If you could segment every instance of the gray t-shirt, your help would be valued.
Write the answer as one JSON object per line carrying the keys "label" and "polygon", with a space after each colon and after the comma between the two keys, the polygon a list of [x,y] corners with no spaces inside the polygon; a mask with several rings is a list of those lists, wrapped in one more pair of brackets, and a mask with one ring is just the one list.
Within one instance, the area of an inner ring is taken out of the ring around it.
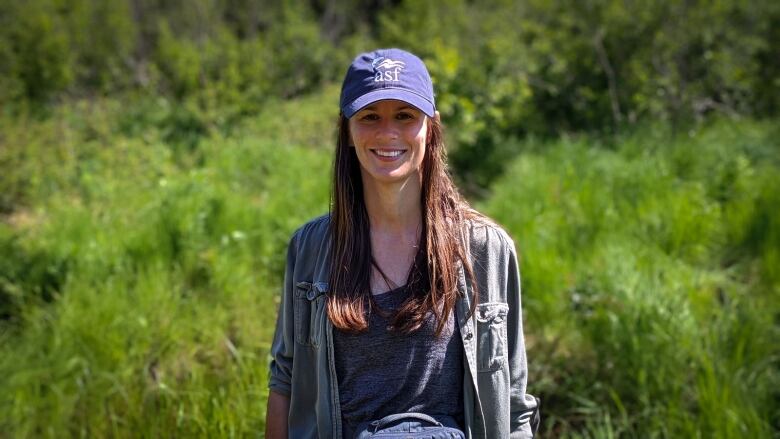
{"label": "gray t-shirt", "polygon": [[[388,330],[389,321],[376,312],[370,314],[368,331],[358,334],[351,334],[334,329],[335,362],[345,438],[351,438],[357,425],[362,422],[376,420],[393,413],[412,412],[450,416],[463,426],[463,348],[452,312],[440,337],[435,337],[436,320],[434,314],[429,315],[420,329],[407,335]],[[373,297],[382,310],[390,311],[398,308],[408,293],[405,286]]]}

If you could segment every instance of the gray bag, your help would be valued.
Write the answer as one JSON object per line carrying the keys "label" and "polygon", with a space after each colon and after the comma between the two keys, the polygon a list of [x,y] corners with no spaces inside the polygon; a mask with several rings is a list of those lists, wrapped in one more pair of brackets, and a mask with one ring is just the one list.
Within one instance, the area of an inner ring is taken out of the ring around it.
{"label": "gray bag", "polygon": [[381,419],[365,423],[359,425],[355,439],[366,439],[370,438],[381,439],[405,439],[409,438],[442,439],[465,439],[465,435],[457,426],[451,418],[446,419],[442,418],[449,426],[428,415],[420,413],[400,413],[387,416]]}

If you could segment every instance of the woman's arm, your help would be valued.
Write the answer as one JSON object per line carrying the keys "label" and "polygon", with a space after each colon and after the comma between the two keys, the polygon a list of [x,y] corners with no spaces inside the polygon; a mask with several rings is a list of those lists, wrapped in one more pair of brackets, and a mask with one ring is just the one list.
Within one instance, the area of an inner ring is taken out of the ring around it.
{"label": "woman's arm", "polygon": [[509,354],[508,359],[510,370],[511,383],[510,402],[510,438],[529,438],[533,436],[538,422],[538,401],[533,396],[526,393],[527,385],[527,364],[522,321],[521,292],[519,268],[516,250],[513,243],[510,239],[509,244],[509,256],[507,262],[507,277],[506,281],[507,299],[509,307],[508,329],[509,339]]}
{"label": "woman's arm", "polygon": [[291,238],[288,248],[283,288],[278,312],[275,332],[270,351],[272,359],[269,368],[269,393],[266,417],[266,438],[287,438],[290,401],[290,395],[292,388],[292,363],[294,351],[293,332],[293,309],[294,269],[297,253],[297,233]]}
{"label": "woman's arm", "polygon": [[266,426],[265,437],[268,439],[286,439],[288,435],[288,418],[290,401],[289,397],[276,392],[272,390],[269,393],[266,417]]}

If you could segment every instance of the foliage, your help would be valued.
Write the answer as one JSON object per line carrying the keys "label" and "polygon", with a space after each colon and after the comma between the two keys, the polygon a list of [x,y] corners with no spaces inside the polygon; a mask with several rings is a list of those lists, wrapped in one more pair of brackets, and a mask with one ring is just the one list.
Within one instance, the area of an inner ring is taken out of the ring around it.
{"label": "foliage", "polygon": [[485,188],[503,171],[504,165],[521,148],[518,139],[530,134],[541,137],[579,131],[614,132],[643,120],[665,120],[682,127],[709,114],[773,114],[778,104],[778,56],[768,57],[780,15],[780,6],[766,2],[704,2],[546,1],[504,1],[473,2],[451,0],[440,2],[407,2],[383,13],[379,31],[381,44],[406,46],[424,55],[436,83],[439,109],[455,128],[456,149],[452,163],[473,182]]}
{"label": "foliage", "polygon": [[707,128],[676,136],[657,124],[619,139],[610,149],[578,138],[527,147],[532,151],[515,161],[482,207],[517,237],[524,283],[525,328],[532,342],[528,357],[541,394],[546,396],[547,429],[561,436],[584,437],[736,437],[770,437],[778,385],[776,336],[780,294],[776,266],[780,240],[777,129],[769,124],[720,122]]}
{"label": "foliage", "polygon": [[[227,139],[216,133],[198,144],[199,164],[176,157],[189,155],[162,141],[160,133],[149,132],[131,138],[121,135],[121,125],[112,120],[96,121],[89,110],[70,108],[57,123],[32,123],[31,135],[10,146],[33,152],[17,160],[37,177],[23,186],[29,209],[17,210],[0,225],[0,341],[0,370],[7,378],[0,385],[0,431],[22,437],[102,436],[241,435],[264,430],[268,346],[274,325],[275,294],[283,268],[281,255],[291,231],[303,221],[326,210],[329,155],[324,151],[241,134]],[[39,152],[48,135],[64,138],[47,155]],[[272,123],[273,115],[265,115],[259,123]]]}
{"label": "foliage", "polygon": [[[256,436],[264,427],[268,352],[286,241],[296,226],[327,210],[330,153],[335,135],[337,86],[308,97],[271,103],[258,114],[222,130],[215,114],[163,100],[87,100],[61,106],[47,118],[0,117],[3,134],[1,192],[11,204],[0,225],[0,373],[0,430],[14,436]],[[544,400],[545,437],[662,436],[769,437],[776,432],[778,373],[777,328],[780,248],[777,128],[770,123],[722,120],[679,134],[662,122],[612,137],[571,137],[553,141],[529,140],[517,145],[524,151],[478,206],[505,226],[515,238],[521,257],[530,372],[529,391]],[[203,133],[192,143],[182,140],[189,130],[188,117],[203,122]]]}
{"label": "foliage", "polygon": [[780,297],[780,146],[777,120],[780,59],[777,55],[780,3],[732,0],[675,2],[505,0],[420,2],[376,0],[259,2],[247,0],[30,0],[0,2],[0,377],[0,431],[13,437],[110,436],[253,436],[264,430],[267,356],[286,241],[295,226],[328,209],[328,180],[341,74],[355,53],[381,46],[399,46],[418,52],[431,70],[456,175],[471,194],[479,194],[478,207],[503,224],[515,238],[521,255],[530,372],[529,391],[544,399],[544,437],[774,437],[780,432],[778,324]]}
{"label": "foliage", "polygon": [[269,99],[290,98],[315,91],[324,84],[339,83],[345,65],[358,52],[380,46],[400,46],[418,52],[429,65],[436,84],[439,109],[452,126],[453,164],[473,187],[485,189],[517,153],[526,135],[549,137],[565,132],[615,132],[646,119],[664,120],[683,128],[712,114],[770,116],[778,111],[780,63],[775,50],[780,20],[780,5],[775,2],[738,0],[678,2],[671,1],[629,2],[618,0],[580,1],[515,0],[415,2],[411,1],[331,2],[318,1],[256,2],[241,0],[196,0],[190,1],[126,0],[121,2],[74,0],[33,0],[0,4],[0,99],[12,113],[72,96],[133,92],[168,98],[203,112],[224,111],[226,126],[257,113]]}

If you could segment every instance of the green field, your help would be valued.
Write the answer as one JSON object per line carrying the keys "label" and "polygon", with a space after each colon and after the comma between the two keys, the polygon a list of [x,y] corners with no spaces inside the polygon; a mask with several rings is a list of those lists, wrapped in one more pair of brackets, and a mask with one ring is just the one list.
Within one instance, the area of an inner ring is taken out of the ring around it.
{"label": "green field", "polygon": [[[0,232],[0,437],[259,437],[264,429],[268,353],[288,237],[299,224],[328,210],[328,188],[338,89],[331,85],[322,92],[288,101],[274,101],[227,132],[207,125],[195,137],[185,109],[163,100],[124,101],[101,99],[61,105],[45,117],[7,116],[0,119],[0,185],[3,213]],[[777,437],[780,412],[780,351],[776,340],[780,337],[780,135],[778,120],[718,119],[676,132],[665,123],[638,127],[622,135],[569,137],[546,141],[528,139],[515,145],[521,152],[474,204],[506,227],[516,241],[520,256],[530,373],[529,392],[542,397],[544,437],[699,437],[704,438]]]}

